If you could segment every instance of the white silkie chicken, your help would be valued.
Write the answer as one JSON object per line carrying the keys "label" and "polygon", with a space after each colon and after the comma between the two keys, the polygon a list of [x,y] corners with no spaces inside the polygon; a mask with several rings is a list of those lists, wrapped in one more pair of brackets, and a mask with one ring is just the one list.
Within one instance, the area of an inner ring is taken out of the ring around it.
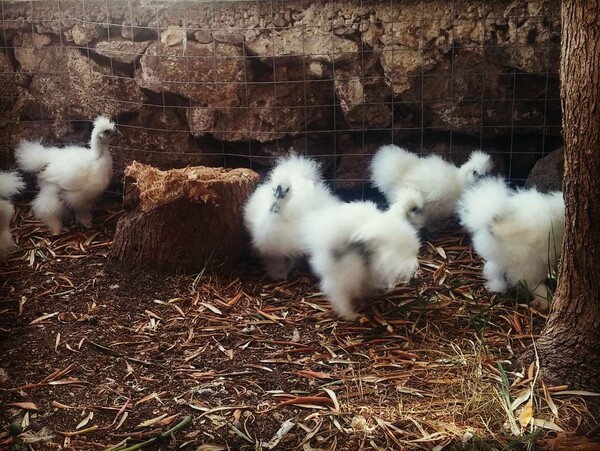
{"label": "white silkie chicken", "polygon": [[374,185],[383,193],[390,204],[394,202],[398,191],[404,188],[411,188],[420,192],[424,199],[423,226],[432,231],[436,231],[445,225],[445,221],[455,214],[457,203],[464,189],[472,184],[483,176],[489,173],[492,168],[492,164],[490,156],[480,151],[472,152],[467,162],[458,167],[446,161],[437,155],[430,155],[426,157],[421,157],[395,145],[385,145],[380,148],[374,157],[371,164],[371,179]]}
{"label": "white silkie chicken", "polygon": [[468,189],[460,200],[458,209],[461,222],[472,235],[474,249],[485,260],[483,273],[486,280],[486,288],[490,291],[503,293],[520,282],[524,283],[533,297],[532,305],[542,310],[548,310],[549,288],[545,282],[548,272],[555,267],[560,256],[564,231],[564,201],[561,192],[543,194],[534,189],[511,190],[502,179],[490,178],[481,181]]}
{"label": "white silkie chicken", "polygon": [[420,246],[417,230],[407,221],[407,212],[417,215],[413,205],[418,205],[419,199],[402,193],[402,201],[394,204],[385,212],[380,211],[373,202],[353,202],[340,204],[314,211],[302,220],[302,237],[308,253],[311,267],[320,280],[321,289],[327,296],[335,312],[341,317],[347,320],[353,320],[358,316],[354,302],[393,288],[396,284],[409,281],[419,267],[417,257]]}
{"label": "white silkie chicken", "polygon": [[335,204],[339,202],[323,182],[319,165],[314,160],[301,156],[292,155],[281,159],[269,174],[267,179],[252,194],[244,208],[244,221],[250,233],[253,246],[263,260],[268,275],[275,280],[284,280],[298,259],[305,255],[299,235],[299,225],[301,218],[313,210]]}
{"label": "white silkie chicken", "polygon": [[11,233],[10,228],[11,221],[15,211],[11,198],[15,195],[22,191],[25,186],[24,182],[17,172],[0,172],[0,258],[5,258],[8,253],[14,248],[14,244]]}
{"label": "white silkie chicken", "polygon": [[44,147],[40,142],[22,141],[15,151],[16,162],[23,171],[37,174],[37,180],[40,191],[32,203],[32,209],[36,217],[44,222],[53,234],[60,234],[63,228],[62,217],[67,208],[72,208],[77,221],[87,228],[92,227],[92,218],[91,209],[94,203],[108,187],[112,177],[112,159],[108,145],[120,134],[116,126],[108,117],[100,116],[94,122],[89,147],[70,145],[63,148],[53,147]]}

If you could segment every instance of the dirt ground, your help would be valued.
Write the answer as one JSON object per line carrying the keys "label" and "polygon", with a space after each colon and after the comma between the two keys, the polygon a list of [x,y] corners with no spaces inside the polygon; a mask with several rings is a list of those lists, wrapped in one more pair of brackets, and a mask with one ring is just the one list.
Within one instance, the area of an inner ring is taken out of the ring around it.
{"label": "dirt ground", "polygon": [[592,394],[543,385],[534,362],[522,369],[517,357],[532,343],[544,322],[544,316],[514,301],[489,295],[481,286],[481,263],[458,229],[422,246],[420,271],[413,284],[372,301],[359,321],[352,323],[335,319],[308,270],[298,271],[286,283],[271,283],[252,259],[241,264],[236,274],[219,277],[212,267],[198,268],[199,274],[172,276],[114,273],[106,264],[106,256],[121,208],[109,205],[95,213],[96,228],[52,237],[30,217],[28,207],[20,205],[15,232],[19,247],[0,267],[0,449],[134,449],[139,442],[150,441],[143,449],[188,449],[210,451],[230,449],[332,450],[389,449],[573,449],[599,449],[598,403]]}

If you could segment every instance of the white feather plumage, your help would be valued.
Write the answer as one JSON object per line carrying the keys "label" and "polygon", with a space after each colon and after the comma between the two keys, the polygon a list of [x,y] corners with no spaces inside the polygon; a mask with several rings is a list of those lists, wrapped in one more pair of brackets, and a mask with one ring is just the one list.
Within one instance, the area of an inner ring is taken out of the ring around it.
{"label": "white feather plumage", "polygon": [[320,280],[321,289],[327,296],[337,314],[343,318],[351,320],[357,317],[354,301],[364,299],[381,291],[390,289],[398,283],[410,280],[418,267],[417,257],[420,245],[417,230],[406,220],[406,204],[394,204],[385,213],[378,210],[375,204],[370,202],[353,202],[339,204],[328,208],[314,211],[303,220],[301,229],[303,240],[309,255],[311,267]]}
{"label": "white feather plumage", "polygon": [[461,183],[462,187],[461,191],[471,186],[485,176],[489,174],[493,167],[493,164],[490,155],[478,150],[471,152],[468,160],[458,168],[459,179]]}
{"label": "white feather plumage", "polygon": [[411,224],[417,228],[423,227],[426,220],[424,212],[424,199],[422,193],[412,188],[403,188],[396,190],[394,197],[394,204],[397,208],[401,208],[404,212],[406,218]]}
{"label": "white feather plumage", "polygon": [[322,181],[319,165],[314,161],[305,157],[295,155],[281,159],[271,172],[266,180],[256,190],[245,205],[244,212],[244,221],[251,235],[253,246],[262,258],[269,276],[276,280],[284,280],[296,262],[304,253],[299,234],[299,221],[310,211],[337,203],[338,201]]}
{"label": "white feather plumage", "polygon": [[86,227],[91,227],[92,220],[91,209],[95,201],[107,188],[112,177],[112,159],[109,149],[109,144],[119,133],[115,125],[108,117],[100,116],[95,120],[89,147],[71,145],[63,148],[53,147],[45,147],[38,142],[24,141],[20,143],[15,152],[17,162],[22,171],[36,173],[40,191],[32,203],[32,208],[35,215],[46,224],[54,235],[62,231],[62,216],[66,208],[70,207],[74,210],[76,219]]}
{"label": "white feather plumage", "polygon": [[14,244],[10,229],[11,220],[14,215],[14,206],[11,200],[12,196],[17,194],[24,189],[25,183],[17,172],[3,172],[0,172],[0,258],[4,258],[14,247]]}
{"label": "white feather plumage", "polygon": [[508,201],[511,195],[511,190],[501,178],[485,178],[465,191],[459,202],[458,209],[459,217],[462,225],[471,233],[475,233],[482,229],[487,229],[495,217],[506,210]]}
{"label": "white feather plumage", "polygon": [[534,189],[520,190],[515,191],[508,188],[502,179],[484,179],[466,191],[459,204],[459,213],[462,223],[472,234],[473,246],[485,261],[484,268],[484,275],[487,281],[486,286],[490,291],[503,292],[516,285],[519,281],[524,282],[534,298],[534,305],[542,309],[548,309],[548,288],[544,282],[551,268],[555,268],[560,255],[564,230],[564,204],[562,193],[558,192],[543,194]]}
{"label": "white feather plumage", "polygon": [[479,178],[491,170],[492,164],[489,155],[479,151],[472,152],[468,161],[459,168],[436,155],[421,157],[395,145],[387,145],[380,148],[374,157],[371,164],[371,179],[376,187],[384,194],[389,203],[394,203],[399,191],[405,188],[411,188],[421,193],[424,200],[423,225],[431,230],[436,230],[449,218],[455,213],[457,203],[463,190]]}

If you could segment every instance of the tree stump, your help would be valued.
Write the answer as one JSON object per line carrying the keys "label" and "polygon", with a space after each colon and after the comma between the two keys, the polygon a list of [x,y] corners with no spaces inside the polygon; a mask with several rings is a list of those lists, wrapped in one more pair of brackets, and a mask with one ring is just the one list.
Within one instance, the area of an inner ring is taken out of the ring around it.
{"label": "tree stump", "polygon": [[184,271],[197,272],[208,266],[230,269],[247,247],[247,237],[244,230],[242,208],[258,181],[259,175],[248,169],[228,169],[202,166],[164,171],[135,161],[125,169],[124,205],[126,212],[119,220],[109,255],[110,265],[123,270],[145,269],[166,273]]}

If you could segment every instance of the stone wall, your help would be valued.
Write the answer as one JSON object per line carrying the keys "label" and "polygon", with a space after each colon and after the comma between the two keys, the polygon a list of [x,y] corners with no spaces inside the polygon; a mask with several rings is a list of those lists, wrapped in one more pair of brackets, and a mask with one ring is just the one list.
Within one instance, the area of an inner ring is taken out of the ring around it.
{"label": "stone wall", "polygon": [[560,142],[560,107],[557,76],[559,52],[559,2],[550,0],[480,2],[459,0],[345,1],[270,0],[206,2],[142,0],[3,1],[3,49],[0,53],[0,142],[3,165],[10,164],[10,153],[19,139],[41,137],[46,142],[80,141],[89,134],[89,120],[101,113],[117,117],[125,136],[114,151],[117,175],[132,158],[165,168],[194,164],[260,167],[290,148],[322,157],[339,186],[351,186],[364,176],[368,156],[383,142],[406,143],[417,150],[434,151],[460,161],[472,147],[482,144],[494,153],[500,169],[510,170],[513,177],[523,177],[539,156]]}

